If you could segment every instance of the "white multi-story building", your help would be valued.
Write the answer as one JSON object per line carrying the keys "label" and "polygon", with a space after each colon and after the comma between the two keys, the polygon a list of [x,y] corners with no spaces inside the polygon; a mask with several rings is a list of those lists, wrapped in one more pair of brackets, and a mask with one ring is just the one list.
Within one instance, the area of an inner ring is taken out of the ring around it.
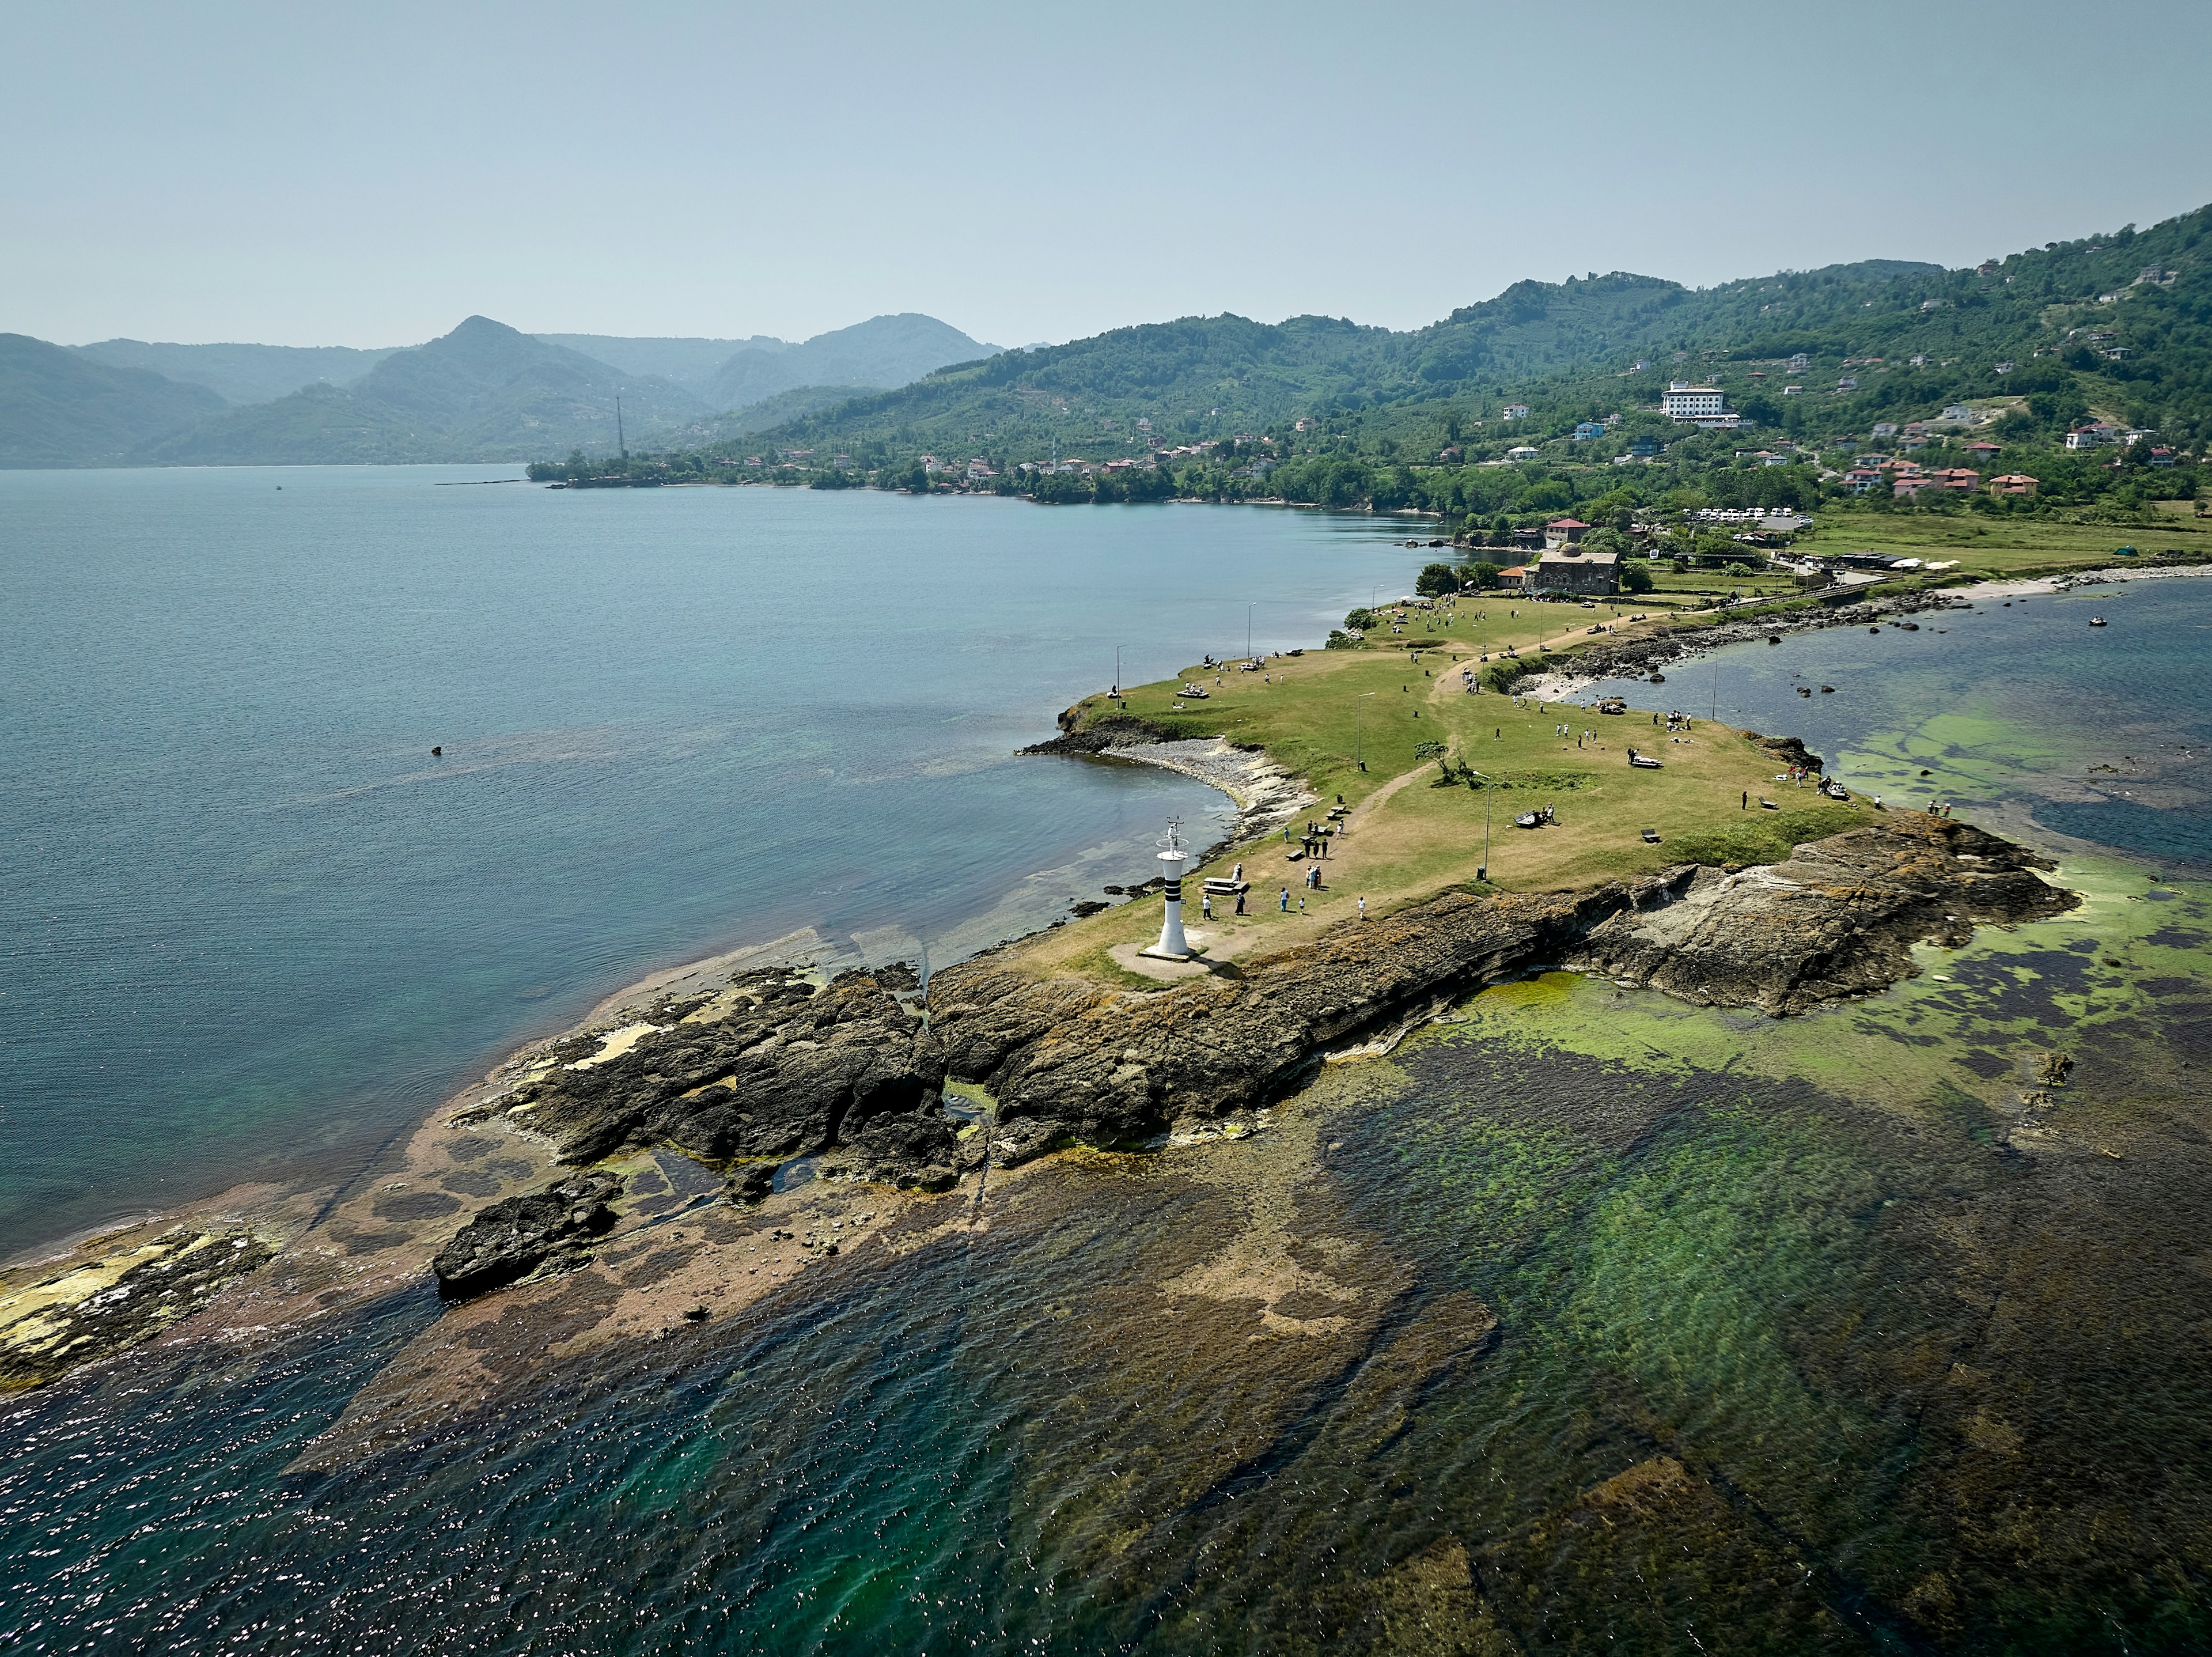
{"label": "white multi-story building", "polygon": [[1662,398],[1662,410],[1670,419],[1686,421],[1717,418],[1725,412],[1725,394],[1717,387],[1695,386],[1678,381],[1671,383]]}
{"label": "white multi-story building", "polygon": [[1741,416],[1725,410],[1725,396],[1718,388],[1674,381],[1662,397],[1662,410],[1673,421],[1694,423],[1703,429],[1735,429],[1741,423]]}

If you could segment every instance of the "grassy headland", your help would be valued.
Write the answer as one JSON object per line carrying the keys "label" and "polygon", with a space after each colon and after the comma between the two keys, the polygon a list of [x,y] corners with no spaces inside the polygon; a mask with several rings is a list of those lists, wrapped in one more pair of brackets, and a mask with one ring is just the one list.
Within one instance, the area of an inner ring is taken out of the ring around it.
{"label": "grassy headland", "polygon": [[[1302,884],[1310,863],[1276,833],[1228,850],[1186,879],[1224,875],[1239,862],[1253,887],[1245,917],[1224,902],[1204,922],[1194,892],[1186,905],[1186,925],[1204,935],[1212,962],[1307,941],[1359,911],[1376,917],[1457,885],[1517,892],[1565,891],[1688,862],[1749,863],[1783,858],[1795,844],[1852,827],[1873,813],[1868,802],[1837,803],[1775,777],[1785,765],[1741,732],[1698,716],[1671,734],[1664,721],[1680,704],[1661,685],[1626,715],[1607,716],[1496,689],[1497,676],[1531,657],[1560,663],[1600,625],[1608,643],[1647,634],[1668,624],[1623,604],[1595,608],[1468,600],[1429,612],[1407,611],[1401,634],[1378,627],[1368,648],[1320,651],[1270,661],[1262,672],[1204,669],[1129,690],[1118,703],[1101,694],[1070,710],[1077,729],[1123,712],[1182,738],[1224,737],[1295,772],[1320,799],[1314,819],[1340,801],[1349,813],[1322,859],[1320,890]],[[1160,923],[1158,902],[1137,902],[1060,927],[1021,952],[1037,971],[1079,969],[1118,981],[1117,946],[1149,941]],[[1550,805],[1557,821],[1533,830],[1515,827],[1516,814]],[[1662,760],[1659,771],[1630,767],[1631,746]],[[1177,695],[1185,682],[1207,690],[1204,701]],[[1465,689],[1468,671],[1487,676],[1480,693]]]}

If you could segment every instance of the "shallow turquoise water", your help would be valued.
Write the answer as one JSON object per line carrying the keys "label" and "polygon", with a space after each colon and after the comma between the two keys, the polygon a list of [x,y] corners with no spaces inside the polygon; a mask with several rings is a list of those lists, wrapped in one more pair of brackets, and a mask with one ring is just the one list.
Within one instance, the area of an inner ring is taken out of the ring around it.
{"label": "shallow turquoise water", "polygon": [[500,1052],[652,969],[811,925],[894,959],[929,944],[939,964],[1036,925],[1139,871],[1166,815],[1222,825],[1223,796],[1171,775],[1012,756],[1076,698],[1111,681],[1118,644],[1131,683],[1246,643],[1286,647],[1312,643],[1376,582],[1401,588],[1421,561],[1398,524],[1301,514],[1161,507],[1055,512],[1017,503],[747,489],[565,493],[518,484],[438,487],[501,472],[457,467],[0,473],[0,659],[8,662],[0,740],[0,1045],[10,1075],[0,1124],[0,1252],[253,1177],[292,1177],[317,1159],[342,1172]]}

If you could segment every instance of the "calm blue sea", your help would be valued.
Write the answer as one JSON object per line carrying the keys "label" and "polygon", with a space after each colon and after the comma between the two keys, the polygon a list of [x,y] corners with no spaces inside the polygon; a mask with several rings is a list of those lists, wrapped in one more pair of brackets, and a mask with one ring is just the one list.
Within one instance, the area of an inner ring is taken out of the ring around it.
{"label": "calm blue sea", "polygon": [[752,489],[562,493],[459,467],[0,473],[0,1255],[113,1217],[319,1162],[341,1173],[510,1045],[558,1026],[647,971],[811,926],[882,958],[948,959],[1038,924],[1139,871],[1168,814],[1218,826],[1227,801],[1171,775],[1012,756],[1121,669],[1139,683],[1215,650],[1311,644],[1376,585],[1403,591],[1420,562],[1402,521],[1184,506],[1049,511],[1021,503]]}

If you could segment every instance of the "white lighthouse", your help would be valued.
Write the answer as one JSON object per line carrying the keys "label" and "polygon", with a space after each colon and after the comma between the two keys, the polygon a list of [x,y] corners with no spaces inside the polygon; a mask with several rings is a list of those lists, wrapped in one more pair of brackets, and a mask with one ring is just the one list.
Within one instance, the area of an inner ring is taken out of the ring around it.
{"label": "white lighthouse", "polygon": [[1148,956],[1178,960],[1187,960],[1192,953],[1182,931],[1181,880],[1188,857],[1180,841],[1178,819],[1170,819],[1158,855],[1165,884],[1163,930],[1157,943],[1141,953]]}

